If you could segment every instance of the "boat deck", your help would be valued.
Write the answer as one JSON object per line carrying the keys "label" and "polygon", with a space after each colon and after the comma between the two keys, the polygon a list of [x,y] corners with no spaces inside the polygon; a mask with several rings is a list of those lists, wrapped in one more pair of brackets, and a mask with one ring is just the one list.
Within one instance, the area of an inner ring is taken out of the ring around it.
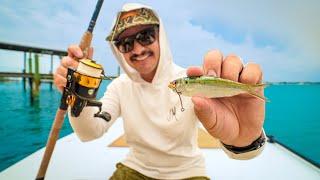
{"label": "boat deck", "polygon": [[[66,136],[58,141],[47,172],[46,179],[58,180],[83,179],[94,179],[92,180],[108,179],[112,174],[115,169],[115,164],[124,158],[129,149],[125,147],[107,147],[122,135],[122,121],[117,121],[102,138],[89,142],[83,143],[73,134]],[[279,179],[288,179],[292,180],[297,179],[316,180],[320,180],[320,169],[316,167],[284,148],[280,145],[275,143],[268,143],[262,154],[256,158],[247,161],[235,160],[228,158],[224,152],[219,148],[207,149],[201,149],[205,153],[208,175],[213,179],[226,180],[237,179],[254,180],[258,179],[262,180]],[[45,149],[41,149],[0,173],[0,180],[10,179],[35,179],[44,150]]]}

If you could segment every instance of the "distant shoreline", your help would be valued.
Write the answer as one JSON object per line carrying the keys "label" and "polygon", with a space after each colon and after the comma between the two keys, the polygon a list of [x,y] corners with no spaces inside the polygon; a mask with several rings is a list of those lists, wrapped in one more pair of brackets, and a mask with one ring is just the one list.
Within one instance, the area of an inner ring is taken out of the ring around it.
{"label": "distant shoreline", "polygon": [[320,82],[313,82],[305,81],[303,82],[265,82],[265,84],[270,85],[309,85],[316,84],[320,84]]}

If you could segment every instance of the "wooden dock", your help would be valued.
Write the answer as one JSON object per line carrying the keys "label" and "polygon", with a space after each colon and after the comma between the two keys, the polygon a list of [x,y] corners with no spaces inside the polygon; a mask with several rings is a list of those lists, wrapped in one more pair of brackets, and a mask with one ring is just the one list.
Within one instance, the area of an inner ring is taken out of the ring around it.
{"label": "wooden dock", "polygon": [[[11,72],[0,72],[0,77],[4,77],[17,78],[33,78],[34,74],[32,73],[27,73]],[[40,75],[41,79],[49,80],[53,80],[53,74],[43,74],[41,73]]]}
{"label": "wooden dock", "polygon": [[[34,74],[32,73],[27,73],[11,72],[0,72],[0,77],[9,78],[33,78],[34,76]],[[45,80],[51,82],[49,81],[53,81],[53,74],[40,74],[41,80]],[[107,80],[112,80],[118,77],[119,76],[106,76],[102,79]]]}
{"label": "wooden dock", "polygon": [[[0,77],[4,77],[19,78],[33,78],[34,74],[32,73],[27,73],[11,72],[0,72]],[[51,80],[52,82],[53,78],[53,74],[48,74],[40,73],[40,76],[42,80]],[[119,76],[107,76],[103,79],[111,80],[116,78]]]}
{"label": "wooden dock", "polygon": [[[27,82],[29,85],[31,102],[39,96],[40,90],[40,84],[44,82],[50,83],[50,88],[52,91],[53,79],[53,64],[54,56],[58,57],[57,59],[60,61],[62,57],[67,55],[66,51],[52,49],[39,47],[29,46],[10,43],[0,42],[0,49],[4,50],[22,52],[24,55],[21,63],[23,63],[23,69],[19,72],[0,72],[0,78],[4,79],[9,78],[22,78],[23,84],[23,88],[26,92]],[[50,69],[48,73],[40,73],[40,62],[46,61],[48,60],[40,60],[40,56],[38,56],[43,54],[51,56],[50,63],[47,62],[45,63],[50,65]],[[103,79],[112,80],[118,76],[108,76]],[[120,73],[120,70],[117,71]]]}

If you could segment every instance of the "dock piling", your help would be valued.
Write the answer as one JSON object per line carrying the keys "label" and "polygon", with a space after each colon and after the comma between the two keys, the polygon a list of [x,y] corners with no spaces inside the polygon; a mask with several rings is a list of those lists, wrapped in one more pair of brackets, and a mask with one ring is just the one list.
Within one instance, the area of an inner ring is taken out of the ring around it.
{"label": "dock piling", "polygon": [[40,55],[36,54],[34,56],[35,65],[34,68],[35,66],[33,77],[34,85],[33,94],[36,98],[37,97],[39,96],[40,86],[40,79],[41,79],[39,71],[39,56]]}
{"label": "dock piling", "polygon": [[[50,70],[49,75],[50,73],[53,77],[53,56],[51,53],[50,66]],[[53,84],[51,80],[50,85],[50,91],[52,91],[52,84]]]}
{"label": "dock piling", "polygon": [[[33,78],[31,77],[28,78],[29,83],[30,93],[30,99],[31,103],[32,103],[34,99],[33,96]],[[32,54],[33,53],[29,52],[29,56],[28,61],[29,70],[28,73],[31,74],[32,74]]]}
{"label": "dock piling", "polygon": [[[25,74],[26,72],[26,60],[27,56],[26,58],[27,55],[25,51],[24,53],[24,64],[22,73]],[[26,90],[26,78],[24,77],[22,78],[23,82],[23,89],[25,93]]]}

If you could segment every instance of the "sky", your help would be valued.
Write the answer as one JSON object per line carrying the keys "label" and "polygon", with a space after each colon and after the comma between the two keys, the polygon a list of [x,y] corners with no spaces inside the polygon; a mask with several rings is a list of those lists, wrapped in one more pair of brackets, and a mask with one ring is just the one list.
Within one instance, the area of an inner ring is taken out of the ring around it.
{"label": "sky", "polygon": [[[253,62],[260,64],[264,74],[264,81],[274,82],[285,81],[320,81],[320,22],[319,18],[320,1],[314,0],[301,1],[297,0],[286,0],[278,1],[274,0],[264,1],[245,0],[241,1],[232,0],[192,0],[183,0],[141,1],[105,0],[96,25],[92,45],[94,49],[94,59],[103,65],[107,75],[113,75],[117,73],[118,65],[105,39],[110,31],[113,20],[116,14],[125,2],[134,2],[146,4],[154,8],[160,16],[165,26],[175,63],[183,67],[194,66],[201,66],[205,53],[212,49],[220,49],[225,56],[231,53],[239,55],[244,63]],[[86,29],[95,7],[96,0],[21,0],[17,1],[7,0],[0,0],[0,41],[5,42],[61,50],[66,50],[70,44],[78,44],[83,33]],[[23,53],[0,50],[0,71],[20,72],[23,68]],[[40,71],[48,74],[50,65],[49,56],[41,55]],[[59,64],[59,57],[54,57],[54,69]]]}

